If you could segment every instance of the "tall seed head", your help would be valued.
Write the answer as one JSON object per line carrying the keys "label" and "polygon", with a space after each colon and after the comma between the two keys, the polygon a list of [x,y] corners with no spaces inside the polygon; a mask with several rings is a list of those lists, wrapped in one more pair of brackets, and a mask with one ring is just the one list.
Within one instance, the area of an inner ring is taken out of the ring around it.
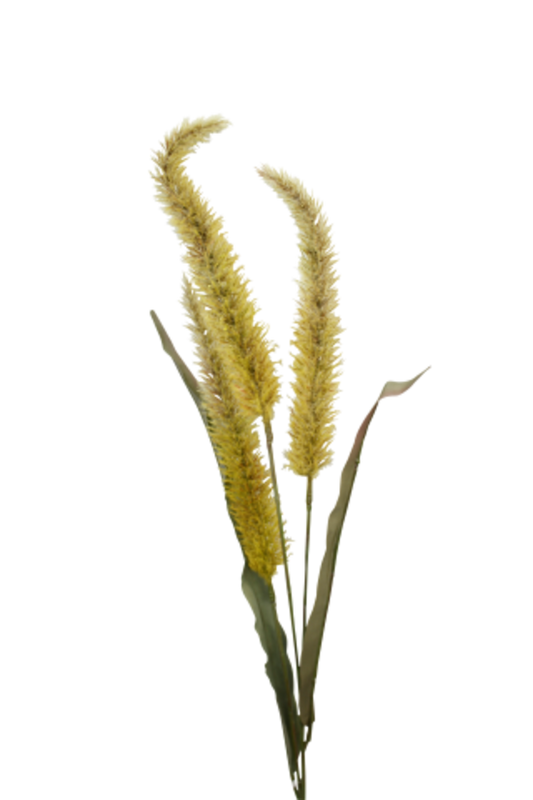
{"label": "tall seed head", "polygon": [[266,424],[277,421],[284,388],[283,359],[279,354],[282,343],[272,337],[273,324],[260,316],[264,309],[246,266],[227,228],[228,217],[217,210],[189,170],[189,161],[198,151],[237,124],[222,110],[205,114],[184,114],[158,138],[158,149],[149,148],[151,167],[147,170],[152,186],[151,198],[164,218],[178,247],[181,267],[176,300],[191,349],[191,365],[198,375],[201,398],[209,420],[209,435],[216,453],[222,485],[236,530],[235,535],[242,546],[251,569],[271,580],[283,562],[280,533],[270,471],[264,454],[261,430]]}
{"label": "tall seed head", "polygon": [[343,382],[348,359],[344,351],[344,335],[351,327],[344,323],[340,308],[343,300],[340,283],[345,274],[338,268],[343,257],[335,239],[335,225],[326,206],[326,201],[308,185],[306,179],[282,165],[260,160],[251,169],[260,183],[268,189],[283,207],[293,229],[292,237],[297,255],[289,281],[295,288],[291,298],[292,308],[288,326],[289,335],[287,344],[289,377],[284,408],[286,413],[284,433],[287,442],[280,450],[281,472],[297,478],[309,478],[316,481],[337,463],[338,453],[333,447],[339,437],[339,423],[344,410],[338,405],[344,393]]}

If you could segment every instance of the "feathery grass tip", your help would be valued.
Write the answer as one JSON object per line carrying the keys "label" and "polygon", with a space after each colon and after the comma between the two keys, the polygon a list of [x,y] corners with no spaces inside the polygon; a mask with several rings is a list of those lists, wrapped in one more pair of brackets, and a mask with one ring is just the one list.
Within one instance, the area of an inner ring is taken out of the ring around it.
{"label": "feathery grass tip", "polygon": [[283,432],[287,442],[280,450],[280,472],[298,478],[309,478],[316,481],[337,463],[339,453],[333,447],[339,436],[339,423],[344,410],[338,405],[344,393],[343,382],[348,359],[344,351],[344,335],[351,327],[344,323],[340,308],[343,300],[340,285],[344,274],[339,268],[342,258],[335,236],[335,225],[326,206],[326,201],[309,186],[306,179],[283,164],[273,164],[268,161],[259,161],[251,168],[257,180],[270,191],[286,212],[293,230],[292,238],[297,255],[289,281],[294,287],[294,294],[288,299],[293,303],[288,326],[289,335],[287,344],[289,379],[285,395],[286,422]]}
{"label": "feathery grass tip", "polygon": [[157,139],[158,148],[149,148],[151,196],[177,244],[181,266],[176,300],[182,320],[180,327],[186,331],[186,341],[191,347],[191,365],[197,374],[199,394],[209,421],[208,430],[216,454],[221,483],[235,528],[234,532],[246,555],[250,568],[269,579],[273,579],[283,562],[280,530],[270,471],[264,454],[261,430],[278,419],[285,379],[282,369],[285,360],[278,354],[282,343],[271,336],[273,324],[262,317],[264,308],[248,270],[227,228],[228,217],[213,206],[212,200],[188,170],[191,157],[236,125],[235,121],[221,109],[207,114],[184,114]]}

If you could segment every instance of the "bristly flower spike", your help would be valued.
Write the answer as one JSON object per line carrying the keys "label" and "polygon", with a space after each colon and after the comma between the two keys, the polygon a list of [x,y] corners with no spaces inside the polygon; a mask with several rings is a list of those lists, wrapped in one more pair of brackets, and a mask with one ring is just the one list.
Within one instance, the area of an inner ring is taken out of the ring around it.
{"label": "bristly flower spike", "polygon": [[338,393],[341,359],[338,351],[340,335],[343,331],[339,318],[334,312],[338,305],[337,282],[338,276],[333,269],[336,259],[333,252],[330,237],[331,228],[322,212],[322,206],[306,191],[301,182],[282,171],[277,171],[263,165],[257,172],[286,203],[299,231],[299,247],[301,254],[299,265],[299,293],[294,338],[290,343],[296,347],[292,366],[296,380],[291,384],[294,394],[290,415],[290,448],[285,453],[288,468],[299,475],[313,479],[322,468],[331,463],[333,454],[331,446],[335,430],[333,421],[338,412],[334,410],[334,402]]}
{"label": "bristly flower spike", "polygon": [[209,435],[217,454],[221,483],[235,528],[235,534],[244,551],[250,568],[271,581],[283,564],[280,524],[271,475],[264,451],[261,430],[278,418],[285,380],[280,342],[272,337],[273,324],[261,317],[264,308],[245,263],[227,228],[228,217],[217,210],[189,170],[190,158],[238,124],[221,109],[207,114],[184,114],[157,139],[158,148],[149,148],[150,167],[147,171],[152,187],[151,199],[163,216],[178,247],[181,267],[176,300],[191,349],[191,364],[198,377],[199,393],[209,421]]}

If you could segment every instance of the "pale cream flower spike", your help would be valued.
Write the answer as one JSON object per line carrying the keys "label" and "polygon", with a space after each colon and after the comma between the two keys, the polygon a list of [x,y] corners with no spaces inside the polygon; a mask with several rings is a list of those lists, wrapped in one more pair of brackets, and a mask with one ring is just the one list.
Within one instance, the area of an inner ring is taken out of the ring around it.
{"label": "pale cream flower spike", "polygon": [[343,385],[348,359],[344,351],[344,336],[350,329],[340,311],[343,297],[340,286],[344,273],[339,268],[342,258],[335,236],[335,226],[325,201],[301,175],[288,169],[284,164],[273,164],[268,161],[259,161],[252,166],[252,171],[259,182],[270,191],[286,212],[293,231],[292,237],[297,256],[289,282],[294,286],[295,292],[289,299],[293,305],[288,324],[289,337],[287,345],[289,380],[285,395],[286,422],[283,433],[288,442],[280,449],[280,471],[295,478],[309,478],[316,482],[326,472],[336,465],[339,455],[333,447],[339,437],[339,423],[344,410],[338,406],[344,392]]}

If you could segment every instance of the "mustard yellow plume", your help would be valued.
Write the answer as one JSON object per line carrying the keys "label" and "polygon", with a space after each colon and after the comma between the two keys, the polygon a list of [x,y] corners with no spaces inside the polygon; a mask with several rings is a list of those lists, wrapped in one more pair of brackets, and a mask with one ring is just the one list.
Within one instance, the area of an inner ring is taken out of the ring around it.
{"label": "mustard yellow plume", "polygon": [[[157,140],[158,148],[149,148],[148,153],[152,166],[146,171],[151,181],[152,193],[150,198],[163,216],[178,247],[182,269],[179,276],[176,303],[180,309],[183,329],[189,331],[189,310],[186,306],[184,287],[188,281],[194,293],[205,328],[216,333],[216,346],[231,363],[233,380],[241,405],[260,419],[263,429],[265,416],[270,423],[277,420],[282,399],[285,377],[282,371],[284,360],[278,355],[282,343],[270,335],[274,327],[272,322],[260,317],[264,310],[253,279],[227,228],[228,217],[214,207],[202,184],[196,182],[189,170],[189,162],[203,147],[212,145],[217,137],[238,126],[235,121],[221,109],[207,114],[183,114],[171,127],[164,130]],[[191,365],[197,372],[200,383],[205,379],[205,370],[200,353],[196,353],[194,336],[190,331],[187,340],[191,345]]]}
{"label": "mustard yellow plume", "polygon": [[335,284],[339,278],[332,267],[336,263],[330,239],[330,228],[322,212],[322,206],[306,191],[301,182],[282,171],[276,171],[263,165],[257,172],[286,203],[299,231],[299,247],[301,254],[299,265],[299,294],[294,339],[290,341],[296,348],[292,364],[295,380],[291,385],[294,395],[290,415],[290,448],[285,453],[288,467],[296,474],[314,478],[323,467],[331,464],[333,453],[330,447],[335,429],[333,420],[337,414],[333,407],[338,391],[339,366],[342,362],[338,352],[341,329],[339,317],[333,312],[339,304]]}
{"label": "mustard yellow plume", "polygon": [[199,393],[209,421],[208,432],[216,452],[222,485],[235,527],[235,535],[242,546],[250,568],[271,581],[283,564],[280,526],[271,473],[265,457],[261,430],[278,418],[284,387],[283,358],[278,355],[282,343],[271,337],[272,323],[260,317],[264,308],[243,260],[227,228],[228,217],[217,210],[189,170],[189,160],[218,136],[235,127],[236,122],[221,109],[207,114],[184,114],[157,139],[158,148],[149,148],[150,167],[147,171],[152,187],[151,199],[163,216],[178,247],[181,267],[176,301],[191,350],[191,364],[198,377]]}

